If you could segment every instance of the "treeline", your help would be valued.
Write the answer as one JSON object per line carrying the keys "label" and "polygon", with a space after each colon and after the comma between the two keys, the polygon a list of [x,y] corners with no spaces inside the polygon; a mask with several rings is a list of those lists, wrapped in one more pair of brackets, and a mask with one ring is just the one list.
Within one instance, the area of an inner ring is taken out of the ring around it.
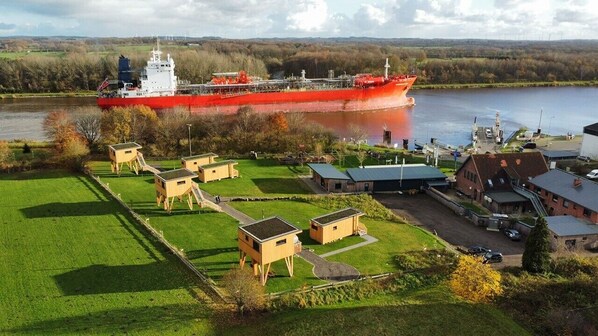
{"label": "treeline", "polygon": [[[383,73],[384,58],[389,58],[392,73],[415,74],[420,76],[416,84],[443,84],[540,82],[565,81],[595,81],[598,77],[598,41],[547,41],[541,42],[466,40],[370,39],[364,38],[348,39],[284,39],[226,40],[213,38],[193,39],[180,39],[161,41],[162,50],[174,56],[176,63],[176,72],[179,78],[194,83],[207,82],[213,72],[246,70],[253,76],[280,78],[284,76],[299,75],[304,69],[309,77],[327,77],[332,69],[334,75],[364,73]],[[69,40],[46,38],[1,40],[1,51],[5,53],[31,51],[26,57],[16,58],[0,57],[0,93],[39,92],[65,92],[94,89],[106,77],[117,78],[117,57],[122,53],[131,58],[134,69],[141,70],[148,58],[148,50],[156,41],[148,37],[125,39],[108,38],[98,39],[82,38]]]}

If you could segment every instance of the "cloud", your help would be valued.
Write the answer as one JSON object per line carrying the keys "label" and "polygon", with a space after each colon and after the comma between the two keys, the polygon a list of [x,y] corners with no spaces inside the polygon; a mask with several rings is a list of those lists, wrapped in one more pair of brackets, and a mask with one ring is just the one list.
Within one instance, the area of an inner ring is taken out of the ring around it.
{"label": "cloud", "polygon": [[286,18],[287,24],[287,30],[291,31],[308,32],[320,32],[326,24],[329,18],[328,15],[328,6],[324,0],[300,0],[291,8],[292,12],[288,13]]}
{"label": "cloud", "polygon": [[0,23],[0,30],[12,30],[17,27],[16,26],[15,24],[9,24],[1,22]]}

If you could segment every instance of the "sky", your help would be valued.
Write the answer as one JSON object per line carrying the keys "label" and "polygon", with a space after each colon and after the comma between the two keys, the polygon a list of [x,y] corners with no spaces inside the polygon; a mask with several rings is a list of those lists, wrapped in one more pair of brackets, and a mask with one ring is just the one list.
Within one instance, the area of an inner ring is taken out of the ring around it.
{"label": "sky", "polygon": [[598,1],[594,0],[384,0],[376,1],[354,0],[1,0],[0,5],[0,36],[77,36],[102,37],[171,36],[241,38],[330,37],[422,38],[458,38],[527,40],[598,39]]}

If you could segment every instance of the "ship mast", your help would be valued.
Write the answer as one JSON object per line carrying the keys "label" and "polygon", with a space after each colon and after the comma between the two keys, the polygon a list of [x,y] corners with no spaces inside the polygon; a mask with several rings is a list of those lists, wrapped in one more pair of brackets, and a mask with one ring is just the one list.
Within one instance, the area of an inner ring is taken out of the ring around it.
{"label": "ship mast", "polygon": [[388,58],[386,58],[386,63],[384,67],[385,69],[385,74],[384,78],[385,80],[388,79],[388,70],[390,67],[388,60]]}

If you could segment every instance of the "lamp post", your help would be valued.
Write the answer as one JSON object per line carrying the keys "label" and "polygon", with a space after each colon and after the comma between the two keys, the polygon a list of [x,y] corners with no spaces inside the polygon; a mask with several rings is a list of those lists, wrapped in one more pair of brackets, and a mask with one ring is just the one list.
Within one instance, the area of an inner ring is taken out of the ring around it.
{"label": "lamp post", "polygon": [[188,134],[189,150],[189,156],[193,155],[192,154],[191,143],[191,134],[190,132],[192,124],[187,124],[188,128]]}

